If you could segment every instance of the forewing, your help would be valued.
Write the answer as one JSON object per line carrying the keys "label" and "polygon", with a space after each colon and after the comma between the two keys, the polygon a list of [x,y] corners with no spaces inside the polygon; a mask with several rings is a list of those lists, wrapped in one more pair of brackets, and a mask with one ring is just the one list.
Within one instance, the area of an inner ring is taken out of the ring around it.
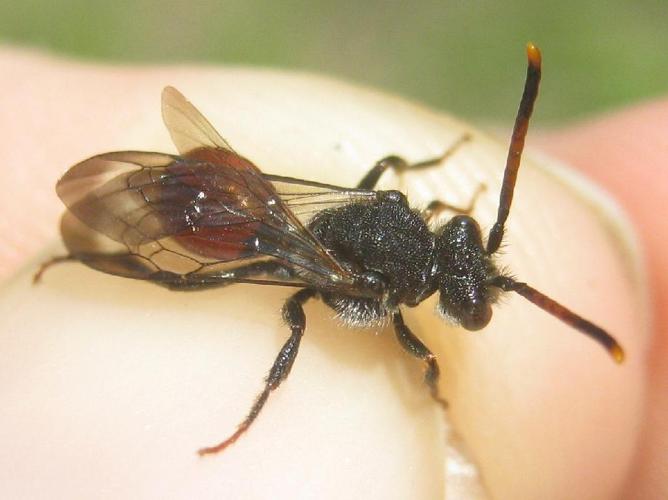
{"label": "forewing", "polygon": [[178,157],[165,154],[128,151],[102,154],[84,161],[72,167],[59,181],[56,186],[57,193],[63,202],[76,217],[91,228],[130,248],[186,230],[176,199],[171,203],[159,203],[170,194],[169,181],[163,180],[167,167],[179,161]]}
{"label": "forewing", "polygon": [[[264,275],[240,276],[234,271],[240,264],[235,262],[214,262],[206,263],[199,261],[197,255],[192,255],[180,248],[169,249],[169,240],[148,243],[140,246],[133,252],[125,246],[90,228],[68,211],[63,217],[61,223],[61,232],[68,251],[80,261],[92,268],[106,273],[129,278],[153,281],[169,287],[182,289],[187,288],[193,289],[224,285],[230,283],[253,283],[303,287],[310,283],[288,272]],[[259,258],[255,260],[273,260],[270,258]],[[253,261],[245,261],[242,265],[246,265]]]}
{"label": "forewing", "polygon": [[[92,236],[68,223],[63,226],[73,235],[68,246],[75,255],[99,253],[132,256],[142,262],[142,266],[183,275],[195,273],[217,273],[223,264],[246,259],[273,257],[298,269],[304,280],[325,287],[350,286],[353,277],[339,265],[301,223],[267,180],[252,163],[228,150],[199,150],[198,156],[205,156],[214,162],[155,153],[121,152],[99,155],[72,167],[58,183],[57,192],[72,214],[87,227],[121,245],[113,250],[80,242]],[[150,276],[149,271],[133,272],[135,277]]]}

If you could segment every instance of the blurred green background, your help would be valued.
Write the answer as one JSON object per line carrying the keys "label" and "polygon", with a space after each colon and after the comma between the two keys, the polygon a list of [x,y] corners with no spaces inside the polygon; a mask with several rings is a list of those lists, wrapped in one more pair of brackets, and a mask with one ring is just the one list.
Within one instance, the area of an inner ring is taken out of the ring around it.
{"label": "blurred green background", "polygon": [[313,71],[383,88],[469,118],[511,121],[524,78],[524,44],[530,39],[542,48],[544,56],[544,82],[536,118],[544,124],[562,123],[665,93],[668,88],[668,0],[591,0],[533,1],[456,0],[403,2],[370,0],[365,2],[301,0],[272,1],[250,0],[167,1],[0,0],[0,42],[47,48],[58,53],[90,59],[120,62],[197,62],[260,65]]}

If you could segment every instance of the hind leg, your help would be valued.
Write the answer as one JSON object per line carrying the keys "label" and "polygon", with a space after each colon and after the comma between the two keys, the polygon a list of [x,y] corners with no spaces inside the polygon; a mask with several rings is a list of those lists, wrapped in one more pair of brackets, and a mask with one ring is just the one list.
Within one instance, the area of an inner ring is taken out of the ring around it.
{"label": "hind leg", "polygon": [[156,274],[149,279],[159,285],[174,291],[196,291],[222,287],[241,282],[245,279],[253,278],[259,275],[266,275],[277,278],[289,279],[292,275],[292,271],[277,261],[263,261],[243,265],[227,270],[224,275],[217,276],[215,275],[208,276],[195,274],[191,275],[181,275],[174,273],[163,271]]}
{"label": "hind leg", "polygon": [[281,279],[288,279],[292,274],[291,270],[277,261],[270,261],[254,262],[229,269],[224,275],[180,274],[168,271],[156,271],[155,266],[151,265],[147,259],[131,254],[91,254],[78,256],[68,255],[55,257],[43,263],[33,277],[33,283],[38,283],[47,269],[56,264],[69,261],[79,261],[97,270],[113,275],[149,281],[174,291],[195,291],[221,287],[236,283],[249,278],[263,274]]}
{"label": "hind leg", "polygon": [[265,387],[256,399],[247,416],[238,426],[236,431],[217,445],[203,448],[198,451],[201,456],[220,452],[236,441],[240,436],[246,432],[262,410],[271,392],[277,388],[288,376],[296,358],[301,340],[306,326],[306,320],[303,308],[304,303],[316,295],[316,291],[309,289],[302,289],[287,300],[283,308],[283,317],[291,331],[291,335],[281,349],[265,381]]}
{"label": "hind leg", "polygon": [[39,268],[33,276],[33,284],[36,284],[40,282],[45,271],[54,265],[65,262],[77,260],[74,256],[70,255],[66,255],[62,256],[56,256],[41,264]]}

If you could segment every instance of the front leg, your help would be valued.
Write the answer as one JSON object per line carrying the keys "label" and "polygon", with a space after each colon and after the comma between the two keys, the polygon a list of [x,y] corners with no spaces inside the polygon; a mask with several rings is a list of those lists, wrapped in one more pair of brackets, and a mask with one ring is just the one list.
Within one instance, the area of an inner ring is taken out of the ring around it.
{"label": "front leg", "polygon": [[306,301],[315,296],[315,290],[309,289],[303,289],[298,292],[288,299],[283,308],[283,317],[291,330],[291,335],[281,349],[265,381],[265,387],[256,399],[247,416],[238,426],[235,432],[219,444],[198,450],[200,456],[217,453],[222,451],[237,440],[241,435],[245,433],[259,414],[266,402],[271,392],[278,387],[283,380],[287,377],[292,367],[297,355],[301,339],[304,333],[306,321],[303,306]]}
{"label": "front leg", "polygon": [[397,172],[403,172],[407,170],[417,170],[432,167],[441,163],[454,154],[462,144],[470,140],[471,136],[468,134],[463,134],[460,138],[455,141],[442,155],[432,158],[414,163],[409,163],[401,157],[397,156],[388,156],[378,161],[357,185],[358,189],[374,189],[378,181],[384,172],[389,169],[393,169]]}
{"label": "front leg", "polygon": [[402,315],[400,311],[396,311],[393,315],[393,323],[396,335],[401,346],[409,353],[415,357],[425,362],[426,366],[426,370],[424,380],[429,388],[432,398],[445,408],[448,406],[447,401],[439,394],[438,383],[440,375],[440,370],[435,356],[409,328],[405,324]]}

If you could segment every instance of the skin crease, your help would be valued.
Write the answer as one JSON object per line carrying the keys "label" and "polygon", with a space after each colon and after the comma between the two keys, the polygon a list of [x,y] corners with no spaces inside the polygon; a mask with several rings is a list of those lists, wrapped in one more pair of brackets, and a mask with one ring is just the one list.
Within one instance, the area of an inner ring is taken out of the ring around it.
{"label": "skin crease", "polygon": [[[251,431],[223,455],[199,460],[194,449],[223,439],[244,416],[287,332],[276,313],[287,291],[265,287],[241,287],[191,294],[170,293],[147,284],[109,277],[72,264],[50,270],[40,288],[29,287],[34,261],[1,291],[0,393],[5,401],[1,430],[0,481],[13,497],[152,497],[341,498],[438,498],[445,491],[442,417],[420,384],[420,365],[401,353],[389,330],[377,335],[338,328],[323,305],[307,304],[307,331],[291,377],[273,396]],[[407,323],[440,356],[453,424],[468,446],[494,498],[612,498],[626,488],[650,498],[663,487],[658,472],[660,458],[661,408],[645,402],[645,372],[657,377],[667,358],[654,350],[646,363],[647,341],[637,287],[642,287],[586,205],[551,175],[529,168],[522,170],[509,225],[508,248],[502,259],[518,276],[614,331],[630,355],[624,366],[615,366],[600,348],[519,299],[507,297],[484,332],[468,333],[449,327],[433,314],[433,301],[407,313]],[[325,80],[260,71],[178,68],[144,70],[86,66],[6,51],[0,54],[0,68],[11,68],[15,78],[2,84],[3,175],[4,273],[7,277],[32,253],[54,237],[62,207],[52,188],[67,166],[98,152],[127,149],[174,151],[159,120],[158,95],[165,83],[181,89],[236,148],[267,171],[352,185],[376,159],[393,152],[416,160],[438,153],[463,130],[462,126],[397,100]],[[475,213],[489,227],[494,216],[505,148],[477,135],[467,155],[448,161],[448,168],[402,181],[410,199],[426,204],[433,195],[464,205],[480,181],[489,186]],[[560,238],[587,238],[588,244],[559,252]],[[558,148],[577,165],[585,149]],[[545,147],[566,136],[542,137]],[[60,252],[52,246],[40,258]],[[632,213],[635,223],[647,215]],[[297,105],[304,97],[312,108]]]}

